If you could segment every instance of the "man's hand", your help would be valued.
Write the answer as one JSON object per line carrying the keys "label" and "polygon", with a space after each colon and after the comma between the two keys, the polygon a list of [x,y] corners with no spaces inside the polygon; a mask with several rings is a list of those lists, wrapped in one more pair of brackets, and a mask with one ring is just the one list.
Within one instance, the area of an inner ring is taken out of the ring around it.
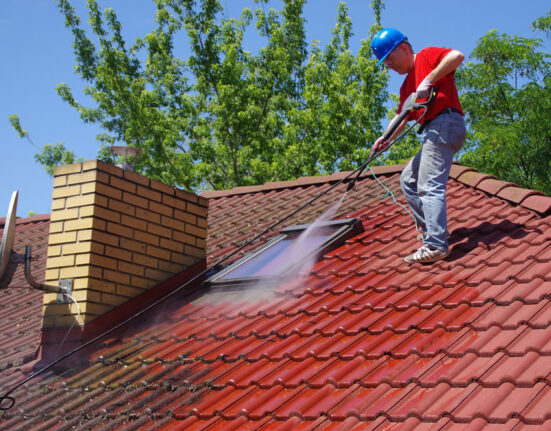
{"label": "man's hand", "polygon": [[416,91],[417,97],[419,99],[424,99],[429,97],[433,84],[431,80],[427,78],[425,78],[419,85]]}
{"label": "man's hand", "polygon": [[374,156],[372,155],[378,153],[385,151],[388,147],[390,143],[388,140],[384,140],[383,136],[381,136],[374,143],[370,153],[370,157]]}

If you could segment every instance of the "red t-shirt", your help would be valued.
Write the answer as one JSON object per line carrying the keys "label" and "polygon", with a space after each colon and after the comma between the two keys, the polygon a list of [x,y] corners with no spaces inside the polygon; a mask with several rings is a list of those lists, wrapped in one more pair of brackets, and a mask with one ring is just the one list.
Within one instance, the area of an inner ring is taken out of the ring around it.
{"label": "red t-shirt", "polygon": [[[401,112],[403,103],[411,93],[413,93],[421,82],[440,62],[452,49],[430,47],[422,50],[416,54],[413,68],[408,73],[400,89],[400,104],[397,112]],[[454,72],[452,72],[442,78],[434,84],[437,91],[436,99],[429,106],[428,111],[424,118],[419,122],[421,124],[434,118],[445,108],[455,108],[464,116],[459,100],[454,78]],[[411,112],[408,117],[408,121],[419,119],[424,111],[422,109]]]}

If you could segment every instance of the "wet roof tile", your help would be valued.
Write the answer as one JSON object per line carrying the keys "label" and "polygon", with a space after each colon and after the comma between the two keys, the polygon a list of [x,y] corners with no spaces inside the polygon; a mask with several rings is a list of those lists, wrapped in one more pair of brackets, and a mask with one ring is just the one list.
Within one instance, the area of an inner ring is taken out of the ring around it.
{"label": "wet roof tile", "polygon": [[[539,429],[551,426],[551,312],[551,218],[549,214],[551,198],[504,183],[455,164],[448,190],[448,210],[452,252],[446,260],[432,265],[403,265],[402,257],[418,246],[410,217],[390,200],[369,174],[362,177],[340,206],[339,217],[359,217],[366,231],[322,257],[305,280],[280,286],[269,296],[256,291],[227,292],[207,291],[193,297],[182,297],[159,315],[98,345],[87,366],[51,372],[16,393],[17,407],[4,413],[3,422],[13,428],[38,429],[59,426],[95,429],[183,429],[187,430],[374,429],[455,430],[521,428]],[[239,245],[337,181],[343,174],[210,193],[208,255],[212,264]],[[339,186],[314,205],[285,222],[286,226],[311,222],[340,197],[345,186]],[[399,190],[399,167],[380,169],[381,179],[404,202]],[[4,375],[0,385],[4,388],[13,381]]]}

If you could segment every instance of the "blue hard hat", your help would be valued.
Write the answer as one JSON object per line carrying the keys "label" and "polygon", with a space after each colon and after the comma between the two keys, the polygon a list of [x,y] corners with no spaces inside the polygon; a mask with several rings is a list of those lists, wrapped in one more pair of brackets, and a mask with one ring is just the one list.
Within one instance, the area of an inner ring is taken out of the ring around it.
{"label": "blue hard hat", "polygon": [[376,57],[379,59],[378,66],[390,53],[395,48],[403,41],[407,39],[406,36],[399,31],[395,29],[391,28],[384,28],[375,35],[371,42],[371,48]]}

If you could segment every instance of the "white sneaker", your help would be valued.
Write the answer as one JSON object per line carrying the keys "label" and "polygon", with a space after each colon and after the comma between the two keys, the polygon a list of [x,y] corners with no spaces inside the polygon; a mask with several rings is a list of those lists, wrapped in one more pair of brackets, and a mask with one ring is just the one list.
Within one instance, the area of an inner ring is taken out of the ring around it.
{"label": "white sneaker", "polygon": [[[420,241],[423,241],[424,238],[426,238],[426,232],[422,232],[418,234],[416,238]],[[452,235],[448,232],[446,232],[446,237],[448,241],[450,240],[451,236]]]}
{"label": "white sneaker", "polygon": [[437,261],[443,259],[448,256],[449,252],[448,250],[431,249],[428,245],[424,245],[415,252],[404,259],[406,263],[429,263]]}

